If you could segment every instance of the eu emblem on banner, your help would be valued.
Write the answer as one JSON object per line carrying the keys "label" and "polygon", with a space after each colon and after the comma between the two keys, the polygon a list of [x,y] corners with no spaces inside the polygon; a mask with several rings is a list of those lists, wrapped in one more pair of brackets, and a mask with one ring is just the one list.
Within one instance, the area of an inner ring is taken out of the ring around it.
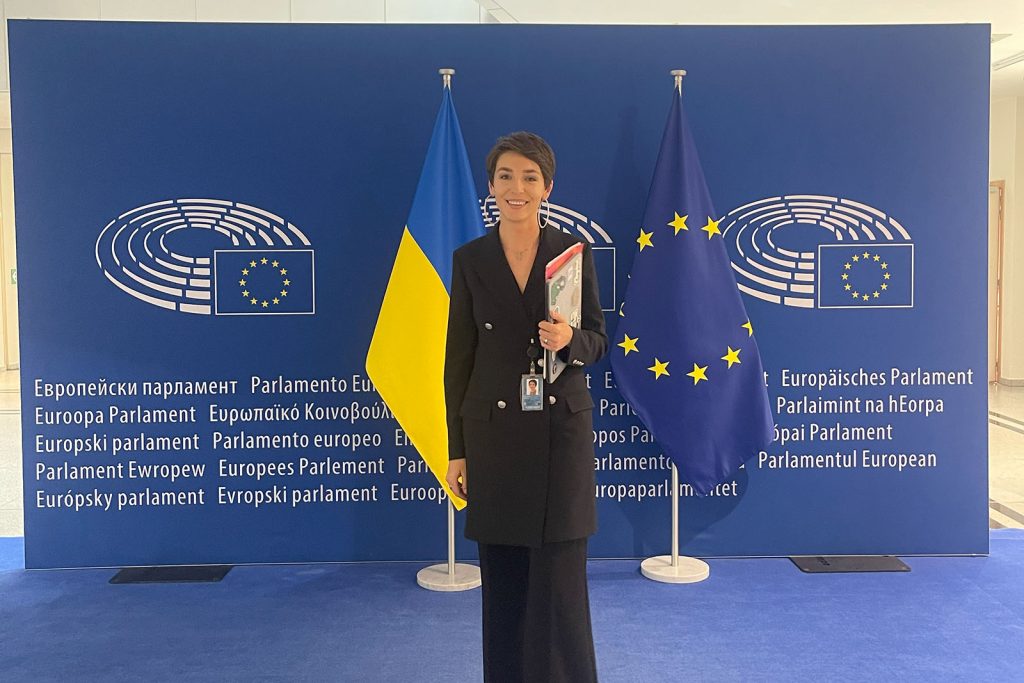
{"label": "eu emblem on banner", "polygon": [[248,315],[315,314],[314,287],[314,264],[313,251],[308,249],[284,250],[239,249],[214,251],[215,315]]}
{"label": "eu emblem on banner", "polygon": [[817,270],[818,308],[884,308],[913,306],[914,244],[861,243],[846,245],[826,244],[818,245]]}

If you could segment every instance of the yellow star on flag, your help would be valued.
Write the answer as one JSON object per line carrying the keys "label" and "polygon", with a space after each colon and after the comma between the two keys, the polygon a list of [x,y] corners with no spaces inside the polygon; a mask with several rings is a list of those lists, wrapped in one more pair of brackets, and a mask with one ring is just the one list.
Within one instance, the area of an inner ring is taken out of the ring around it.
{"label": "yellow star on flag", "polygon": [[677,235],[682,230],[688,230],[686,223],[688,216],[681,216],[676,212],[674,212],[674,219],[666,225],[670,227],[674,228],[674,234]]}
{"label": "yellow star on flag", "polygon": [[269,304],[268,305],[268,301],[264,300],[260,303],[263,308],[267,308]]}
{"label": "yellow star on flag", "polygon": [[246,298],[250,297],[249,296],[249,293],[246,289],[242,292],[242,296]]}
{"label": "yellow star on flag", "polygon": [[272,303],[275,304],[275,305],[280,303],[279,299],[275,297],[275,298],[272,299]]}
{"label": "yellow star on flag", "polygon": [[629,351],[638,352],[638,349],[636,345],[638,338],[631,338],[626,334],[624,332],[624,340],[616,345],[624,349],[624,355],[628,355]]}
{"label": "yellow star on flag", "polygon": [[250,261],[250,267],[251,267],[255,268],[257,265],[256,261]]}
{"label": "yellow star on flag", "polygon": [[624,302],[622,302],[619,307],[618,314],[621,317],[625,317],[624,310],[623,312]]}
{"label": "yellow star on flag", "polygon": [[285,286],[289,286],[290,284],[290,279],[286,279],[282,282]]}
{"label": "yellow star on flag", "polygon": [[740,327],[747,329],[748,331],[748,337],[753,335],[751,334],[753,334],[752,324],[748,321]]}
{"label": "yellow star on flag", "polygon": [[701,367],[694,363],[694,369],[686,375],[692,377],[694,381],[694,385],[697,385],[701,380],[708,381],[708,380],[705,374],[708,366]]}
{"label": "yellow star on flag", "polygon": [[254,298],[250,300],[250,301],[252,305],[256,305],[257,304],[257,300]]}
{"label": "yellow star on flag", "polygon": [[261,264],[266,264],[268,263],[268,259],[264,257],[260,261]]}
{"label": "yellow star on flag", "polygon": [[280,269],[280,274],[282,275],[286,275],[287,273],[287,269]]}
{"label": "yellow star on flag", "polygon": [[275,268],[277,268],[279,266],[279,262],[276,260],[275,260],[270,264]]}
{"label": "yellow star on flag", "polygon": [[655,373],[655,380],[659,379],[661,375],[670,376],[670,374],[667,369],[669,362],[661,362],[655,357],[653,366],[646,369]]}
{"label": "yellow star on flag", "polygon": [[842,277],[843,280],[848,280],[849,276],[847,273],[843,273],[841,277]]}
{"label": "yellow star on flag", "polygon": [[718,228],[720,221],[713,221],[709,215],[707,225],[700,230],[707,232],[709,241],[715,234],[722,235]]}
{"label": "yellow star on flag", "polygon": [[242,275],[248,275],[249,273],[249,269],[245,268],[243,268],[241,272]]}
{"label": "yellow star on flag", "polygon": [[240,279],[239,281],[239,285],[241,286],[245,286],[246,284],[246,280],[244,279]]}
{"label": "yellow star on flag", "polygon": [[640,251],[642,252],[644,248],[649,246],[653,248],[653,243],[650,238],[653,236],[653,232],[645,232],[641,227],[640,231],[640,235],[636,241],[640,246]]}
{"label": "yellow star on flag", "polygon": [[855,255],[851,258],[854,262],[858,262],[860,260],[860,256],[859,255]]}
{"label": "yellow star on flag", "polygon": [[741,350],[735,350],[728,346],[727,347],[728,350],[726,355],[720,358],[728,362],[728,368],[731,368],[735,364],[741,363],[739,358],[739,354]]}
{"label": "yellow star on flag", "polygon": [[870,256],[869,252],[867,252],[865,251],[862,256],[866,259]]}

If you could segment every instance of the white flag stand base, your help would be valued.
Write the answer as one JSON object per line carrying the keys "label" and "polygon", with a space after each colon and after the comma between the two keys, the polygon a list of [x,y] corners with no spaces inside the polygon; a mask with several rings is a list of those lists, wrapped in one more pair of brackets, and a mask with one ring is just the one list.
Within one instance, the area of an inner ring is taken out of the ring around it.
{"label": "white flag stand base", "polygon": [[671,471],[672,499],[671,554],[647,558],[641,562],[641,572],[644,577],[654,581],[678,584],[699,582],[708,579],[710,572],[709,565],[704,561],[694,558],[679,555],[679,480],[677,467],[673,463]]}
{"label": "white flag stand base", "polygon": [[455,562],[455,535],[454,506],[449,498],[447,509],[448,522],[447,533],[448,559],[447,563],[432,565],[422,569],[417,574],[417,582],[420,587],[429,590],[444,592],[457,592],[475,589],[481,585],[481,576],[479,567],[474,565]]}
{"label": "white flag stand base", "polygon": [[445,563],[429,566],[420,570],[417,574],[417,582],[420,587],[429,590],[445,592],[453,592],[471,590],[481,586],[480,571],[478,566],[462,563],[454,564],[454,572],[449,572],[449,565]]}
{"label": "white flag stand base", "polygon": [[673,567],[671,554],[647,558],[641,564],[641,572],[647,579],[667,583],[695,583],[708,579],[710,571],[709,564],[699,559],[682,556],[677,558],[677,564]]}

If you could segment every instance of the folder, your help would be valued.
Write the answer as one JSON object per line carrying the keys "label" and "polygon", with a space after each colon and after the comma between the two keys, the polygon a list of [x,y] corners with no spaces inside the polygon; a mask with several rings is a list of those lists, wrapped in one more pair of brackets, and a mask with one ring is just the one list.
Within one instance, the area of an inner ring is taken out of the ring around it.
{"label": "folder", "polygon": [[[581,309],[583,258],[584,244],[576,243],[547,263],[545,270],[546,310],[548,320],[552,322],[551,312],[555,311],[561,314],[572,328],[579,329],[581,322]],[[568,364],[557,356],[557,352],[545,351],[544,375],[549,384],[554,382]]]}

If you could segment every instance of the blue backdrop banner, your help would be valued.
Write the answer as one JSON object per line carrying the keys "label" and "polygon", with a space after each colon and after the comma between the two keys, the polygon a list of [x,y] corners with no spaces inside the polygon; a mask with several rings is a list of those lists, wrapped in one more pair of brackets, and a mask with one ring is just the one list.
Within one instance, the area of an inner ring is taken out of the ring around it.
{"label": "blue backdrop banner", "polygon": [[[21,315],[26,562],[28,567],[361,560],[434,560],[444,556],[446,514],[443,493],[365,374],[363,365],[442,95],[438,67],[456,67],[453,90],[485,217],[496,214],[487,194],[483,158],[499,134],[527,128],[548,138],[559,157],[550,222],[592,244],[611,336],[623,339],[616,326],[640,227],[673,85],[669,69],[687,68],[683,99],[732,270],[762,353],[776,439],[706,497],[683,486],[681,551],[693,555],[987,553],[986,296],[986,213],[989,27],[985,26],[767,27],[643,27],[192,24],[10,21],[9,27]],[[669,460],[617,391],[607,359],[588,369],[594,399],[599,531],[589,546],[594,557],[649,556],[669,549]],[[459,557],[476,555],[459,533]]]}

